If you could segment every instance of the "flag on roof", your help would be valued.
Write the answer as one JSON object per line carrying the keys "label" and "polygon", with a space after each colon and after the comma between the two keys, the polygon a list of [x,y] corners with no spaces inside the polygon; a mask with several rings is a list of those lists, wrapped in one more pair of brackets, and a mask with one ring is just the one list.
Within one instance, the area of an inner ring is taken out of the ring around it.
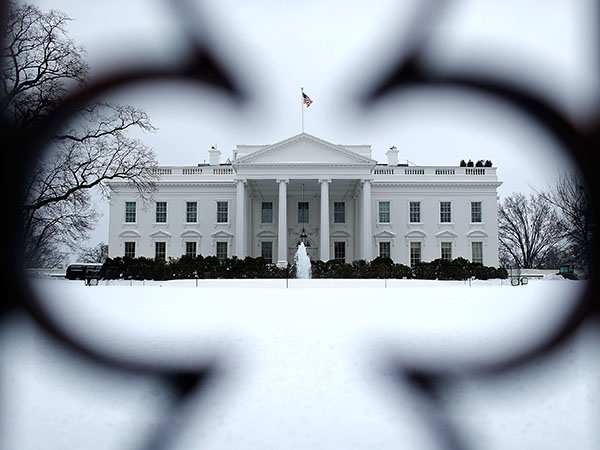
{"label": "flag on roof", "polygon": [[303,102],[308,108],[313,102],[308,95],[303,92],[302,91],[303,98]]}

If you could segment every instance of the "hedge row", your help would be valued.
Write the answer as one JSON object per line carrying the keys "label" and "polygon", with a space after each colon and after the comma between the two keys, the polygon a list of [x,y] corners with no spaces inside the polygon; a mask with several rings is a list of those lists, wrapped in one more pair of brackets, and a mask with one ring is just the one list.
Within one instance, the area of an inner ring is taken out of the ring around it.
{"label": "hedge row", "polygon": [[[102,268],[100,276],[104,279],[166,280],[170,279],[219,278],[295,278],[295,266],[285,269],[279,268],[262,258],[247,257],[243,259],[233,258],[219,259],[214,256],[183,257],[164,261],[141,257],[137,258],[121,258],[107,259]],[[439,259],[429,262],[421,262],[413,268],[395,263],[389,258],[377,258],[372,261],[359,260],[349,263],[333,260],[325,262],[312,261],[312,278],[403,278],[451,280],[462,280],[474,277],[482,280],[496,278],[506,279],[508,275],[504,268],[498,269],[471,262],[463,258],[457,258],[451,261]]]}
{"label": "hedge row", "polygon": [[[124,257],[108,258],[102,267],[100,277],[104,279],[111,279],[158,280],[207,278],[205,279],[223,278],[227,279],[240,278],[286,278],[288,271],[268,263],[267,259],[247,257],[243,259],[234,258],[220,259],[215,256],[201,256],[183,256],[177,259],[172,258],[167,261],[143,257],[133,258]],[[290,270],[290,277],[296,274]]]}
{"label": "hedge row", "polygon": [[464,280],[472,277],[483,280],[496,278],[505,279],[509,276],[505,269],[484,266],[478,263],[473,263],[463,258],[457,258],[451,261],[437,259],[430,262],[422,262],[417,264],[412,268],[402,264],[395,263],[389,258],[379,257],[370,262],[359,260],[349,263],[332,260],[327,262],[316,261],[312,263],[312,278],[400,278],[415,279]]}

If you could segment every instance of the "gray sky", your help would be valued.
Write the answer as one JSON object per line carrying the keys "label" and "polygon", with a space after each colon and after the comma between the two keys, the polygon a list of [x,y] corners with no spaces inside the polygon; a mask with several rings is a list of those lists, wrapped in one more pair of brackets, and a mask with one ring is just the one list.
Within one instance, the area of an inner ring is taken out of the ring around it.
{"label": "gray sky", "polygon": [[[322,1],[261,0],[253,1],[231,0],[193,2],[197,9],[198,37],[208,36],[251,93],[250,101],[241,106],[230,103],[224,95],[201,86],[156,84],[114,93],[113,99],[146,109],[159,132],[144,135],[144,140],[156,150],[160,165],[194,165],[207,159],[210,145],[218,145],[224,161],[236,144],[270,144],[301,132],[300,86],[315,102],[305,112],[305,131],[338,144],[372,144],[374,158],[385,163],[385,151],[393,144],[400,150],[399,159],[422,165],[457,165],[461,159],[491,159],[498,170],[501,198],[516,191],[529,192],[531,186],[541,189],[554,182],[559,169],[571,164],[551,140],[512,109],[462,93],[417,91],[400,95],[394,92],[368,111],[358,109],[353,96],[390,62],[390,54],[402,51],[402,36],[420,0],[346,0]],[[527,85],[578,118],[599,95],[591,57],[591,0],[464,0],[453,2],[427,50],[428,59],[437,70],[451,71],[467,67],[485,73],[501,74],[506,79]],[[59,9],[74,19],[69,26],[70,35],[86,49],[94,77],[118,67],[150,60],[167,64],[180,56],[183,47],[178,25],[165,0],[104,0],[96,3],[77,0],[31,0],[43,10]],[[92,242],[107,241],[107,217],[103,218]]]}

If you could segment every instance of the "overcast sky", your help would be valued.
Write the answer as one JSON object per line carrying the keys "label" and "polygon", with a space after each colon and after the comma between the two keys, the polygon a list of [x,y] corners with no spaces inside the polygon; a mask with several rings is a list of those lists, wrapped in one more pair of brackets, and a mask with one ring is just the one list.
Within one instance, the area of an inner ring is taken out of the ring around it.
{"label": "overcast sky", "polygon": [[[244,105],[233,104],[224,94],[199,85],[153,84],[114,93],[113,99],[146,109],[158,131],[143,138],[156,151],[160,165],[194,165],[208,159],[208,148],[217,144],[225,161],[236,144],[271,144],[301,132],[300,87],[315,101],[305,112],[305,131],[336,144],[372,144],[374,159],[386,163],[385,151],[394,144],[400,151],[399,159],[421,165],[457,165],[461,159],[491,159],[498,170],[501,198],[516,191],[529,192],[531,186],[542,190],[554,181],[559,169],[571,164],[554,142],[526,119],[507,107],[460,92],[428,92],[392,93],[368,111],[358,108],[354,95],[367,87],[403,47],[403,35],[420,0],[332,0],[261,0],[253,1],[231,0],[192,2],[197,15],[189,18],[199,39],[208,39],[251,95]],[[428,60],[437,71],[470,70],[503,75],[509,81],[525,84],[577,118],[599,97],[591,45],[591,0],[465,0],[452,2],[427,49]],[[60,9],[73,19],[69,26],[70,35],[86,49],[93,76],[99,76],[123,66],[150,61],[165,64],[178,59],[186,47],[180,33],[180,26],[165,0],[105,0],[85,3],[79,0],[31,0],[43,10]],[[107,241],[107,216],[93,239]]]}

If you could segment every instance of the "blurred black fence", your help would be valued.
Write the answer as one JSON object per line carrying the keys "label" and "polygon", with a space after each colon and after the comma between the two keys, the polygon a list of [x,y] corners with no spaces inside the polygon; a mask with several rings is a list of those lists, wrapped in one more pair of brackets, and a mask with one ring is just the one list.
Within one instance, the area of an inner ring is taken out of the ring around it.
{"label": "blurred black fence", "polygon": [[[84,357],[120,370],[159,375],[177,394],[171,409],[165,412],[164,427],[147,439],[147,449],[168,448],[170,438],[178,433],[177,412],[188,394],[201,392],[210,378],[220,376],[218,361],[194,369],[165,366],[157,363],[132,362],[101,351],[73,338],[53,320],[29,285],[21,260],[20,205],[26,182],[33,170],[32,164],[45,149],[53,133],[69,120],[79,108],[118,88],[129,87],[141,82],[164,80],[193,82],[223,92],[237,103],[247,100],[245,88],[238,81],[240,77],[224,64],[209,39],[201,39],[197,32],[202,18],[189,0],[169,3],[181,24],[180,30],[188,42],[188,52],[179,62],[170,66],[148,64],[132,69],[117,69],[100,79],[95,79],[82,89],[74,91],[33,131],[16,128],[7,117],[1,117],[1,139],[6,169],[3,174],[5,201],[8,205],[7,224],[9,235],[5,242],[8,247],[7,266],[4,271],[4,293],[1,306],[4,316],[16,310],[25,310],[47,334]],[[391,70],[381,74],[378,82],[364,88],[361,104],[365,109],[392,92],[420,89],[451,89],[474,92],[505,104],[524,114],[558,142],[573,158],[586,181],[594,206],[598,197],[597,161],[600,150],[600,109],[594,109],[583,123],[575,123],[569,116],[535,93],[501,78],[484,77],[467,71],[459,74],[443,75],[431,70],[424,61],[424,50],[444,12],[453,2],[426,1],[421,3],[405,37],[407,44],[401,53],[388,55],[388,61],[396,61]],[[498,374],[516,367],[522,367],[556,350],[586,322],[599,313],[597,290],[597,261],[592,261],[587,289],[570,312],[545,341],[533,349],[518,352],[501,362],[467,369],[454,367],[432,370],[408,366],[393,360],[389,361],[400,381],[407,381],[434,405],[437,413],[423,418],[431,427],[443,448],[454,449],[465,448],[464,440],[444,412],[436,394],[449,376],[467,379],[483,375]],[[599,55],[600,29],[596,21],[595,34],[589,38],[596,46],[593,53]],[[598,255],[598,244],[594,239],[592,255]],[[5,18],[8,2],[2,2],[2,13]],[[598,224],[598,217],[593,217],[594,225]]]}

